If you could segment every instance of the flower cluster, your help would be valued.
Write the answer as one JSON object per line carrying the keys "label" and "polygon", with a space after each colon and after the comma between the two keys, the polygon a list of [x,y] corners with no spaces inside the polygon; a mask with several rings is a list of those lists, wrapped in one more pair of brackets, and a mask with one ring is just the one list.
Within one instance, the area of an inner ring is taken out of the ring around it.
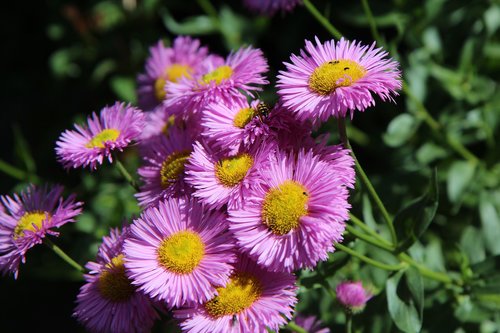
{"label": "flower cluster", "polygon": [[[150,329],[161,312],[168,311],[177,319],[184,332],[265,332],[275,330],[292,318],[297,298],[294,272],[304,268],[312,269],[335,250],[335,243],[341,242],[350,207],[348,196],[355,183],[354,162],[347,149],[339,145],[329,145],[327,136],[312,137],[315,126],[331,117],[346,117],[346,112],[363,111],[374,102],[372,92],[383,100],[392,98],[400,86],[397,62],[387,58],[384,51],[344,40],[312,44],[306,40],[306,51],[292,58],[278,77],[279,100],[273,107],[258,99],[256,93],[266,86],[267,61],[261,50],[249,46],[232,52],[225,58],[211,53],[195,39],[179,36],[169,48],[160,42],[151,48],[145,71],[138,76],[140,105],[143,110],[121,103],[106,107],[88,119],[87,125],[63,132],[55,150],[64,168],[90,167],[95,170],[106,158],[112,163],[114,154],[135,142],[142,160],[138,173],[142,183],[135,197],[144,211],[132,224],[105,237],[94,262],[87,263],[86,283],[80,290],[74,315],[89,330],[95,332],[144,332]],[[0,208],[0,268],[2,272],[15,272],[27,249],[40,242],[46,233],[55,234],[50,228],[69,222],[80,212],[80,203],[60,199],[61,189],[57,187],[51,190],[33,188],[19,197],[5,197]],[[308,325],[317,326],[313,319]]]}

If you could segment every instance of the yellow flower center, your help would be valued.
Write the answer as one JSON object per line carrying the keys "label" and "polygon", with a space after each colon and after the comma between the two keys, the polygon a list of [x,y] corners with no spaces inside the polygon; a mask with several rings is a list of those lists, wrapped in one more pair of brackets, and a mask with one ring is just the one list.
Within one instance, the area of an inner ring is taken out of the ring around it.
{"label": "yellow flower center", "polygon": [[104,143],[109,141],[113,141],[113,142],[117,140],[120,134],[120,131],[116,129],[111,128],[109,129],[105,129],[96,135],[86,144],[86,148],[103,148],[105,147]]}
{"label": "yellow flower center", "polygon": [[308,199],[308,194],[306,188],[297,182],[291,180],[287,180],[277,187],[269,190],[264,199],[262,210],[262,219],[264,224],[274,233],[278,235],[284,235],[299,226],[300,218],[308,213],[307,207]]}
{"label": "yellow flower center", "polygon": [[162,129],[162,133],[167,137],[169,136],[169,129],[174,126],[175,122],[175,115],[171,115],[167,120]]}
{"label": "yellow flower center", "polygon": [[336,88],[341,87],[346,87],[351,85],[361,78],[366,74],[366,69],[354,61],[350,60],[335,60],[326,62],[315,69],[309,79],[309,88],[313,91],[321,95],[327,95],[335,91]]}
{"label": "yellow flower center", "polygon": [[217,296],[205,303],[205,309],[214,318],[231,315],[235,315],[248,308],[260,297],[263,291],[262,285],[256,277],[246,273],[235,273],[226,286],[217,288]]}
{"label": "yellow flower center", "polygon": [[175,152],[171,154],[166,158],[162,164],[160,172],[161,184],[164,189],[168,187],[179,178],[180,175],[184,172],[185,164],[191,152],[186,150],[186,151]]}
{"label": "yellow flower center", "polygon": [[154,84],[155,96],[158,101],[162,101],[165,99],[166,95],[164,88],[167,81],[173,82],[177,82],[181,77],[191,78],[192,68],[187,65],[176,64],[167,67],[164,74],[157,78]]}
{"label": "yellow flower center", "polygon": [[122,253],[112,259],[110,263],[108,263],[98,279],[98,289],[103,298],[107,299],[113,302],[123,302],[129,300],[135,291],[135,287],[131,283],[125,273],[125,268],[123,259],[124,257]]}
{"label": "yellow flower center", "polygon": [[174,234],[163,240],[158,249],[158,260],[166,269],[179,274],[184,274],[191,273],[198,265],[204,256],[205,250],[204,244],[201,238],[197,233],[187,230],[189,231],[181,231]]}
{"label": "yellow flower center", "polygon": [[255,110],[252,108],[243,108],[237,113],[233,121],[234,126],[238,127],[243,129],[253,118],[256,114]]}
{"label": "yellow flower center", "polygon": [[224,80],[228,79],[232,76],[233,72],[232,68],[230,66],[224,65],[223,65],[208,73],[202,76],[202,83],[207,84],[208,84],[213,81],[218,85]]}
{"label": "yellow flower center", "polygon": [[49,213],[41,211],[37,211],[33,212],[27,212],[18,220],[17,224],[14,229],[14,239],[22,238],[25,234],[24,231],[26,230],[35,231],[35,225],[39,230],[42,226],[42,222],[47,218],[51,218],[50,217]]}
{"label": "yellow flower center", "polygon": [[227,187],[232,187],[237,185],[243,180],[246,175],[248,171],[252,166],[254,161],[251,155],[245,153],[232,157],[224,158],[217,162],[215,169],[217,179],[224,185]]}

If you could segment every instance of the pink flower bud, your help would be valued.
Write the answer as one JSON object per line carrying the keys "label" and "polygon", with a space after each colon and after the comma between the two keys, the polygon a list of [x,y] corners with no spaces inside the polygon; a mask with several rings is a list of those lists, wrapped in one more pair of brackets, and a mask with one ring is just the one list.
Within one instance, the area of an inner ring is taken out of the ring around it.
{"label": "pink flower bud", "polygon": [[372,294],[366,290],[364,288],[361,281],[355,282],[350,281],[346,281],[339,284],[336,289],[337,297],[338,301],[349,311],[355,313],[359,312],[363,310],[365,306],[367,301],[372,297]]}

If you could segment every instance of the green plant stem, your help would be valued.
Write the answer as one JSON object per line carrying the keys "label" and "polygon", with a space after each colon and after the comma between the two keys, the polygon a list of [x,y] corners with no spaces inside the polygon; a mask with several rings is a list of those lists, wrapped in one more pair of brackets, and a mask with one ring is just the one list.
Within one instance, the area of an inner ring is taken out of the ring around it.
{"label": "green plant stem", "polygon": [[345,122],[344,118],[339,117],[338,122],[339,134],[345,148],[349,150],[352,157],[355,163],[355,166],[358,176],[367,189],[369,194],[372,198],[376,205],[380,211],[387,225],[391,235],[392,241],[395,244],[397,244],[397,238],[392,219],[389,215],[387,210],[360,164],[356,157],[352,148],[349,142],[346,130]]}
{"label": "green plant stem", "polygon": [[373,37],[379,44],[382,42],[378,31],[377,26],[372,13],[371,9],[369,5],[368,0],[361,0],[364,11],[369,23],[371,31]]}
{"label": "green plant stem", "polygon": [[350,312],[346,312],[346,333],[352,333],[352,313]]}
{"label": "green plant stem", "polygon": [[308,11],[315,17],[317,21],[337,39],[339,39],[342,37],[342,33],[338,30],[330,23],[328,19],[324,17],[312,3],[308,0],[303,0],[303,2]]}
{"label": "green plant stem", "polygon": [[133,178],[130,174],[126,169],[122,163],[115,157],[115,159],[116,165],[119,171],[122,175],[128,182],[136,191],[139,191],[139,187]]}
{"label": "green plant stem", "polygon": [[350,219],[355,225],[359,227],[368,234],[376,239],[385,245],[390,246],[392,249],[392,244],[381,236],[375,231],[369,227],[360,219],[353,214],[349,212]]}
{"label": "green plant stem", "polygon": [[414,267],[419,271],[422,276],[438,281],[442,282],[446,284],[453,284],[454,282],[447,274],[439,272],[436,272],[429,269],[423,265],[417,262],[405,253],[402,253],[398,255],[399,259],[409,264]]}
{"label": "green plant stem", "polygon": [[303,328],[295,323],[294,321],[290,321],[286,326],[286,328],[292,331],[299,333],[308,333],[308,331]]}
{"label": "green plant stem", "polygon": [[360,231],[349,225],[347,225],[346,228],[347,231],[357,238],[362,240],[376,247],[392,252],[394,249],[392,246],[382,243],[373,237],[365,234]]}
{"label": "green plant stem", "polygon": [[476,165],[481,161],[461,143],[450,136],[443,133],[442,127],[431,115],[423,104],[413,93],[410,89],[406,81],[403,81],[403,91],[413,102],[417,108],[417,112],[416,116],[421,119],[426,123],[436,136],[442,138],[448,145],[451,148],[458,154],[466,160]]}
{"label": "green plant stem", "polygon": [[375,267],[390,271],[397,271],[405,267],[407,265],[401,263],[397,265],[392,265],[383,263],[365,256],[355,251],[350,248],[339,243],[335,244],[336,248],[349,254]]}
{"label": "green plant stem", "polygon": [[60,248],[47,238],[45,238],[44,243],[46,245],[51,249],[61,258],[74,268],[80,272],[84,273],[85,272],[84,268],[75,261],[69,256]]}

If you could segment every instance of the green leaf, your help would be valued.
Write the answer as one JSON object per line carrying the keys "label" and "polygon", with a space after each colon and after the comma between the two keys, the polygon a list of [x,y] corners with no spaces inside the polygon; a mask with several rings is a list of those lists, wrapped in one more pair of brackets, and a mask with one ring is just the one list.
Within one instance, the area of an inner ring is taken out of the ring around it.
{"label": "green leaf", "polygon": [[165,10],[162,14],[164,24],[168,30],[175,34],[182,35],[202,35],[214,33],[219,30],[216,20],[205,15],[198,16],[186,18],[182,23],[178,22],[171,16],[169,12]]}
{"label": "green leaf", "polygon": [[491,253],[495,255],[500,254],[500,218],[497,210],[493,203],[489,201],[487,193],[483,193],[479,202],[479,209],[480,217],[482,225],[482,229],[486,243],[486,247]]}
{"label": "green leaf", "polygon": [[135,85],[135,81],[133,79],[126,77],[118,76],[111,79],[111,86],[114,92],[120,100],[121,100],[135,104],[137,100]]}
{"label": "green leaf", "polygon": [[417,125],[417,121],[412,115],[408,114],[401,114],[393,119],[388,126],[387,131],[383,136],[384,142],[388,145],[392,147],[398,147],[402,145],[410,139],[413,135],[418,127]]}
{"label": "green leaf", "polygon": [[460,246],[463,251],[471,263],[478,263],[484,260],[485,258],[484,240],[481,232],[472,226],[467,226],[463,232],[461,238],[460,242]]}
{"label": "green leaf", "polygon": [[429,188],[427,193],[413,201],[399,212],[394,219],[394,224],[399,241],[396,251],[401,252],[409,248],[412,244],[420,238],[434,218],[438,205],[438,194],[437,171],[434,169],[431,179]]}
{"label": "green leaf", "polygon": [[[403,331],[409,333],[419,332],[422,326],[423,308],[423,301],[424,293],[422,277],[413,267],[407,270],[398,272],[387,280],[386,285],[386,293],[388,305],[388,309],[392,319],[398,328]],[[404,273],[405,277],[404,283],[401,279]]]}
{"label": "green leaf", "polygon": [[36,171],[36,167],[35,162],[28,144],[19,126],[14,124],[13,128],[15,144],[15,150],[16,154],[20,157],[24,164],[29,174],[33,175]]}
{"label": "green leaf", "polygon": [[447,191],[449,199],[451,202],[455,203],[459,200],[466,189],[468,187],[474,176],[476,168],[475,164],[469,162],[463,161],[455,161],[452,165],[448,173],[447,180]]}

